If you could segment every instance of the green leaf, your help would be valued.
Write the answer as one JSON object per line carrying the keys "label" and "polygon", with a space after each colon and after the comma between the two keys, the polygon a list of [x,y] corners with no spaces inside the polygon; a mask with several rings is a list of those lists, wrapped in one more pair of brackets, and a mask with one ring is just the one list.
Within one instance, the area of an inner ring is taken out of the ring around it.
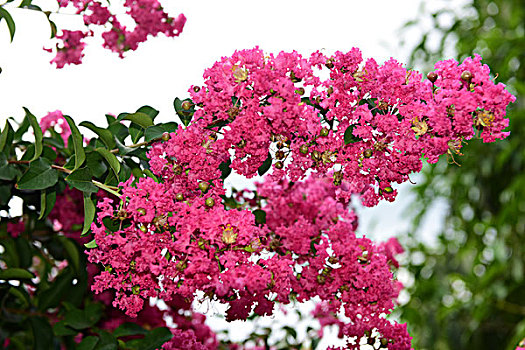
{"label": "green leaf", "polygon": [[133,335],[143,335],[148,333],[149,332],[139,325],[135,323],[126,322],[121,325],[116,329],[114,330],[113,335],[116,337],[125,337]]}
{"label": "green leaf", "polygon": [[31,162],[27,171],[20,179],[17,184],[18,189],[24,190],[25,189],[41,190],[52,186],[56,184],[58,180],[58,175],[57,170],[52,168],[49,161],[45,159],[40,158],[36,160]]}
{"label": "green leaf", "polygon": [[76,350],[93,350],[99,341],[99,338],[95,336],[87,336],[80,342],[76,348]]}
{"label": "green leaf", "polygon": [[[195,111],[195,107],[192,102],[191,99],[180,100],[179,98],[175,98],[174,103],[173,101],[174,108],[181,121],[184,126],[188,126],[190,123],[192,119],[193,115]],[[191,103],[192,103],[192,107],[188,110],[184,110],[182,107],[182,104],[187,101]]]}
{"label": "green leaf", "polygon": [[75,243],[70,239],[64,236],[59,236],[58,238],[60,242],[64,248],[67,253],[69,263],[73,266],[74,270],[78,272],[80,265],[80,255],[77,247]]}
{"label": "green leaf", "polygon": [[140,112],[135,112],[137,113],[129,114],[123,114],[123,117],[119,116],[119,120],[129,120],[139,125],[144,128],[146,128],[153,125],[153,123],[152,119],[148,114]]}
{"label": "green leaf", "polygon": [[268,156],[267,158],[261,165],[258,169],[258,174],[261,176],[265,174],[271,167],[272,163],[272,158],[270,152],[268,152]]}
{"label": "green leaf", "polygon": [[92,131],[99,136],[100,140],[110,149],[112,149],[116,147],[116,145],[114,137],[112,132],[107,129],[101,128],[96,126],[92,123],[88,121],[84,121],[79,124],[79,125],[87,128]]}
{"label": "green leaf", "polygon": [[41,220],[47,217],[53,208],[56,201],[56,192],[55,188],[47,188],[46,190],[42,190],[41,195],[41,201],[40,214],[37,220]]}
{"label": "green leaf", "polygon": [[66,326],[66,325],[64,321],[59,321],[53,325],[53,333],[57,336],[66,336],[75,335],[79,332],[78,331]]}
{"label": "green leaf", "polygon": [[95,151],[90,151],[86,153],[86,160],[85,167],[90,169],[93,177],[98,178],[102,177],[102,175],[104,175],[108,169],[108,167],[99,153]]}
{"label": "green leaf", "polygon": [[72,133],[72,137],[74,149],[75,159],[75,165],[73,169],[74,170],[78,169],[85,161],[85,154],[83,146],[83,138],[74,122],[70,116],[64,115],[64,117],[68,123],[70,127]]}
{"label": "green leaf", "polygon": [[42,144],[43,137],[43,133],[40,127],[36,118],[28,109],[24,107],[24,110],[31,126],[33,129],[35,137],[35,142],[34,144],[35,148],[35,152],[32,159],[30,160],[32,161],[36,159],[41,155],[43,148],[43,142]]}
{"label": "green leaf", "polygon": [[266,223],[266,213],[265,211],[260,209],[257,209],[252,212],[254,214],[255,218],[255,223],[261,225]]}
{"label": "green leaf", "polygon": [[140,126],[135,123],[132,122],[129,127],[128,129],[130,134],[132,143],[135,144],[137,143],[144,134],[144,129]]}
{"label": "green leaf", "polygon": [[147,105],[141,107],[135,112],[139,113],[143,113],[148,115],[152,120],[152,121],[158,116],[159,112],[159,111],[152,107]]}
{"label": "green leaf", "polygon": [[352,125],[348,127],[347,128],[344,133],[344,144],[346,145],[360,141],[361,140],[357,137],[353,135],[353,132],[354,126]]}
{"label": "green leaf", "polygon": [[0,280],[16,280],[27,279],[31,279],[35,277],[32,273],[24,269],[18,268],[9,268],[1,270],[0,271]]}
{"label": "green leaf", "polygon": [[53,342],[53,331],[49,321],[42,317],[31,317],[30,321],[33,333],[33,340],[34,338],[33,349],[36,350],[48,350],[53,348],[52,344]]}
{"label": "green leaf", "polygon": [[10,33],[11,42],[13,41],[14,35],[16,30],[15,23],[12,17],[9,12],[2,7],[0,7],[0,23],[2,18],[5,19],[6,23],[7,23],[8,29]]}
{"label": "green leaf", "polygon": [[159,124],[152,126],[148,127],[145,131],[145,141],[148,142],[155,139],[160,138],[162,137],[163,133],[167,132],[169,133],[174,132],[178,129],[178,124],[174,122],[170,122],[168,123]]}
{"label": "green leaf", "polygon": [[153,330],[147,334],[146,334],[144,338],[140,339],[133,340],[128,342],[127,345],[138,350],[154,350],[159,348],[166,342],[172,339],[173,335],[169,329],[165,327],[160,327]]}
{"label": "green leaf", "polygon": [[96,324],[99,320],[101,316],[102,310],[102,305],[97,303],[93,303],[88,305],[84,310],[74,308],[66,313],[64,320],[66,325],[72,328],[79,330],[89,328]]}
{"label": "green leaf", "polygon": [[[0,185],[0,207],[6,205],[8,205],[7,204],[11,198],[11,187],[13,187],[9,184],[4,184]],[[1,168],[0,170],[0,176],[1,174]],[[0,178],[1,180],[1,176]]]}
{"label": "green leaf", "polygon": [[117,350],[118,347],[118,343],[116,337],[115,337],[111,334],[105,331],[100,330],[98,333],[99,333],[100,339],[96,346],[94,350]]}
{"label": "green leaf", "polygon": [[98,192],[98,188],[92,183],[93,176],[90,168],[84,167],[74,171],[65,178],[69,185],[83,192],[92,193]]}
{"label": "green leaf", "polygon": [[120,171],[120,163],[114,154],[104,148],[98,148],[94,150],[96,151],[105,159],[112,169],[114,173],[118,176],[118,174]]}
{"label": "green leaf", "polygon": [[230,158],[226,161],[222,162],[219,166],[219,170],[221,170],[221,179],[223,180],[227,178],[231,173],[232,171],[231,164],[231,160]]}
{"label": "green leaf", "polygon": [[10,123],[9,123],[7,119],[6,122],[5,126],[0,135],[0,152],[4,151],[4,150],[6,146],[10,146],[13,140],[14,136],[14,132],[12,127]]}
{"label": "green leaf", "polygon": [[99,246],[97,244],[94,238],[93,240],[89,242],[84,244],[85,247],[89,249],[95,248]]}
{"label": "green leaf", "polygon": [[85,235],[90,229],[92,221],[93,222],[95,215],[95,207],[92,200],[91,201],[91,196],[88,192],[83,194],[84,204],[84,220],[83,229],[81,235],[81,236]]}
{"label": "green leaf", "polygon": [[17,130],[15,131],[14,136],[14,140],[21,140],[23,135],[25,134],[28,129],[29,129],[30,125],[29,121],[27,117],[24,117],[24,118],[20,124],[19,125]]}

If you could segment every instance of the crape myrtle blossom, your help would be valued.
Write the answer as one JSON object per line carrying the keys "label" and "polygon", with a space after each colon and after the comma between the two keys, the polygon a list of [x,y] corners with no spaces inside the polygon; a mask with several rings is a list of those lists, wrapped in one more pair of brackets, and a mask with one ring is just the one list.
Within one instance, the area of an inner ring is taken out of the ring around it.
{"label": "crape myrtle blossom", "polygon": [[[180,36],[186,21],[185,15],[181,14],[175,18],[168,15],[157,0],[125,0],[124,5],[126,9],[126,14],[130,16],[135,23],[134,28],[129,29],[122,25],[120,21],[122,15],[116,15],[100,2],[92,0],[58,0],[59,8],[65,8],[71,6],[76,9],[76,13],[82,15],[86,29],[73,31],[69,30],[62,30],[62,34],[56,36],[63,44],[56,44],[56,57],[50,62],[56,64],[58,68],[62,68],[67,64],[80,64],[84,55],[83,50],[85,46],[84,38],[94,35],[93,27],[102,26],[107,29],[102,35],[104,42],[103,47],[117,53],[122,59],[126,51],[137,49],[139,44],[147,40],[150,35],[154,37],[161,33],[169,37]],[[52,52],[51,48],[45,50]]]}
{"label": "crape myrtle blossom", "polygon": [[[93,291],[115,290],[113,306],[121,308],[130,316],[136,315],[150,296],[168,301],[181,298],[190,304],[199,290],[209,299],[228,304],[227,320],[245,319],[252,314],[271,315],[276,303],[302,302],[318,296],[323,303],[323,323],[335,323],[327,316],[344,314],[346,321],[338,322],[340,335],[347,340],[347,348],[358,349],[359,338],[375,336],[381,345],[390,349],[410,349],[410,339],[405,326],[385,319],[394,306],[400,287],[392,271],[398,264],[394,256],[403,250],[394,239],[379,246],[367,238],[356,236],[357,218],[350,206],[351,195],[357,194],[365,206],[373,206],[383,199],[394,201],[397,191],[391,186],[409,180],[410,173],[421,171],[423,156],[432,164],[444,153],[454,162],[464,142],[475,137],[491,142],[507,136],[505,108],[514,98],[502,84],[495,84],[479,55],[459,63],[452,60],[439,62],[425,80],[420,73],[408,70],[392,59],[379,66],[374,59],[363,60],[358,49],[327,56],[317,51],[308,60],[295,52],[265,55],[259,48],[235,52],[231,57],[225,57],[206,70],[204,86],[193,86],[190,91],[194,105],[187,101],[183,109],[196,108],[191,125],[153,144],[149,151],[149,166],[156,178],[131,179],[122,184],[121,202],[107,198],[98,203],[99,214],[92,227],[98,247],[87,252],[90,261],[102,264],[105,268],[94,280]],[[265,167],[272,169],[253,194],[243,190],[228,198],[221,175],[227,166],[246,177],[253,177]],[[179,344],[192,344],[192,333],[179,333]],[[105,225],[107,218],[123,222],[117,231]],[[319,70],[328,70],[329,79],[320,79]]]}

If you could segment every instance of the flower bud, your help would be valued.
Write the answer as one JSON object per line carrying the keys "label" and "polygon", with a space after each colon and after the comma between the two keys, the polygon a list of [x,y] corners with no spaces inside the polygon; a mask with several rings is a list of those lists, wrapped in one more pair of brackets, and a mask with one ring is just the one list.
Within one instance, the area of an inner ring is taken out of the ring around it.
{"label": "flower bud", "polygon": [[239,148],[244,148],[246,146],[247,142],[247,141],[243,139],[239,142],[238,142],[236,146]]}
{"label": "flower bud", "polygon": [[305,89],[303,87],[299,87],[301,88],[296,89],[295,92],[300,95],[301,95],[301,96],[305,94]]}
{"label": "flower bud", "polygon": [[142,215],[145,215],[146,214],[146,210],[143,208],[138,208],[137,211],[139,213]]}
{"label": "flower bud", "polygon": [[203,182],[205,181],[201,182],[200,182],[198,186],[199,188],[202,192],[206,192],[209,188],[210,186],[208,182]]}
{"label": "flower bud", "polygon": [[427,79],[433,83],[435,83],[437,81],[438,75],[436,72],[429,72],[427,75]]}
{"label": "flower bud", "polygon": [[176,196],[176,200],[179,201],[183,201],[184,199],[184,197],[182,193],[177,193]]}
{"label": "flower bud", "polygon": [[322,128],[320,132],[320,136],[323,137],[324,137],[328,136],[329,132],[330,131],[326,128]]}
{"label": "flower bud", "polygon": [[140,227],[139,227],[142,232],[146,233],[147,231],[147,230],[146,226],[145,226],[141,224]]}
{"label": "flower bud", "polygon": [[328,59],[325,65],[328,69],[330,69],[334,68],[333,60],[332,59]]}
{"label": "flower bud", "polygon": [[468,71],[463,71],[461,75],[461,78],[463,81],[470,82],[473,77],[473,75],[470,71],[466,70]]}
{"label": "flower bud", "polygon": [[279,161],[277,163],[276,161],[275,167],[278,169],[283,169],[284,165],[283,162]]}
{"label": "flower bud", "polygon": [[192,105],[193,104],[189,101],[184,101],[183,103],[182,101],[181,108],[186,111],[187,111],[191,109]]}
{"label": "flower bud", "polygon": [[320,284],[324,284],[326,281],[326,277],[323,275],[317,275],[317,282]]}
{"label": "flower bud", "polygon": [[330,96],[333,92],[334,90],[332,86],[330,86],[327,90],[327,95]]}
{"label": "flower bud", "polygon": [[132,292],[134,295],[138,295],[140,292],[140,286],[136,285],[132,287]]}
{"label": "flower bud", "polygon": [[214,199],[210,197],[205,200],[205,205],[210,208],[214,206],[215,202],[215,200]]}
{"label": "flower bud", "polygon": [[194,92],[197,93],[200,91],[200,87],[198,86],[194,86],[193,89]]}
{"label": "flower bud", "polygon": [[382,190],[386,193],[391,193],[393,192],[393,188],[389,186],[387,187],[386,187]]}
{"label": "flower bud", "polygon": [[170,134],[168,132],[164,132],[162,135],[161,139],[163,140],[161,141],[168,141],[170,138]]}
{"label": "flower bud", "polygon": [[179,164],[174,164],[173,169],[174,174],[177,175],[181,175],[183,171],[183,170],[182,166],[178,165]]}
{"label": "flower bud", "polygon": [[363,156],[366,158],[368,158],[372,157],[373,153],[373,150],[371,149],[367,149],[363,152]]}
{"label": "flower bud", "polygon": [[280,160],[281,160],[285,158],[285,153],[281,150],[280,150],[276,152],[276,158]]}
{"label": "flower bud", "polygon": [[308,152],[308,148],[309,148],[307,144],[303,144],[302,146],[301,144],[299,151],[303,154],[307,154]]}
{"label": "flower bud", "polygon": [[314,161],[319,161],[321,158],[321,153],[319,151],[315,150],[311,153],[311,156]]}

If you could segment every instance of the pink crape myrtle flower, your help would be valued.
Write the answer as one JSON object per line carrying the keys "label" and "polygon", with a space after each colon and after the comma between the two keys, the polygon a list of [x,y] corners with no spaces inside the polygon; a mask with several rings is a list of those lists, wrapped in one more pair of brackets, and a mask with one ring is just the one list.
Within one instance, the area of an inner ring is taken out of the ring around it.
{"label": "pink crape myrtle flower", "polygon": [[53,127],[54,128],[58,126],[60,128],[56,130],[61,136],[64,142],[64,145],[67,147],[69,137],[71,134],[71,130],[66,120],[63,116],[62,112],[59,110],[53,111],[55,112],[50,112],[45,116],[41,118],[39,124],[43,132],[45,132],[49,129]]}
{"label": "pink crape myrtle flower", "polygon": [[[305,59],[296,52],[269,54],[256,48],[234,52],[233,56],[223,58],[204,72],[204,86],[192,86],[190,92],[195,109],[192,124],[152,144],[148,152],[150,171],[156,176],[129,180],[120,184],[122,194],[119,202],[107,197],[98,203],[98,217],[91,227],[98,247],[87,251],[89,261],[103,266],[91,287],[96,294],[111,290],[114,294],[112,304],[134,318],[145,306],[144,302],[153,296],[168,302],[181,299],[191,303],[199,290],[209,299],[227,304],[226,320],[245,320],[251,315],[272,315],[276,305],[319,298],[323,304],[316,313],[322,324],[337,324],[348,349],[359,349],[359,340],[372,332],[392,350],[411,349],[411,338],[405,325],[387,319],[402,287],[392,272],[399,266],[395,256],[404,251],[395,238],[381,245],[355,234],[359,220],[350,206],[352,196],[357,195],[365,206],[374,206],[382,200],[393,201],[397,196],[396,184],[408,181],[411,173],[420,171],[424,160],[434,164],[443,153],[453,161],[460,155],[462,144],[475,137],[488,142],[507,137],[506,106],[515,99],[502,84],[496,84],[478,55],[459,63],[453,60],[438,62],[428,79],[391,59],[381,65],[372,59],[364,61],[358,48],[328,56],[318,52]],[[249,179],[259,174],[262,166],[271,169],[254,191],[241,190],[228,197],[221,175],[225,165]],[[191,331],[175,331],[174,346],[200,349],[202,345]],[[131,6],[140,23],[149,23],[143,16],[157,16]],[[106,226],[107,219],[125,222],[118,230]],[[117,45],[126,28],[119,28],[114,39]],[[337,314],[344,314],[347,321],[333,321]],[[328,79],[321,78],[324,69]]]}
{"label": "pink crape myrtle flower", "polygon": [[[50,62],[56,64],[57,68],[62,68],[67,64],[80,64],[84,55],[83,50],[85,46],[83,39],[94,35],[93,28],[97,26],[111,27],[101,35],[104,40],[104,47],[116,53],[122,58],[127,51],[137,49],[139,44],[146,41],[150,36],[154,37],[162,33],[168,37],[176,37],[182,33],[187,18],[182,13],[175,17],[169,16],[157,0],[125,0],[124,5],[126,9],[126,13],[135,23],[134,29],[129,30],[119,22],[120,15],[116,15],[100,2],[93,0],[58,0],[59,8],[75,8],[77,14],[82,15],[86,29],[74,31],[62,30],[62,34],[56,37],[64,43],[56,46],[56,57]],[[51,52],[51,48],[45,50]]]}

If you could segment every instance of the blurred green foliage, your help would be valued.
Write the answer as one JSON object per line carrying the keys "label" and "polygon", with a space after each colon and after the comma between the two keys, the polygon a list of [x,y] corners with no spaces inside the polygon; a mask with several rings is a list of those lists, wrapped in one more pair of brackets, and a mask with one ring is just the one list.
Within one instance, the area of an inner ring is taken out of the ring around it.
{"label": "blurred green foliage", "polygon": [[[415,349],[457,350],[466,349],[514,349],[519,341],[525,337],[525,267],[525,103],[525,0],[475,0],[460,9],[454,1],[447,1],[447,8],[436,11],[423,10],[417,20],[407,23],[407,27],[421,29],[430,18],[432,28],[422,34],[419,44],[412,53],[412,66],[427,71],[433,69],[423,64],[445,58],[452,48],[459,60],[478,52],[499,81],[506,84],[518,100],[508,109],[511,137],[489,146],[479,140],[473,141],[463,148],[464,156],[457,159],[462,166],[447,164],[447,159],[443,158],[440,165],[426,168],[423,178],[416,187],[417,200],[414,204],[415,219],[412,232],[423,232],[430,225],[442,226],[437,242],[426,245],[418,234],[409,234],[403,241],[408,250],[408,269],[416,281],[408,289],[410,301],[400,309],[401,318],[408,323]],[[448,204],[448,212],[442,223],[427,215],[432,213],[430,209],[436,198],[445,199]]]}

